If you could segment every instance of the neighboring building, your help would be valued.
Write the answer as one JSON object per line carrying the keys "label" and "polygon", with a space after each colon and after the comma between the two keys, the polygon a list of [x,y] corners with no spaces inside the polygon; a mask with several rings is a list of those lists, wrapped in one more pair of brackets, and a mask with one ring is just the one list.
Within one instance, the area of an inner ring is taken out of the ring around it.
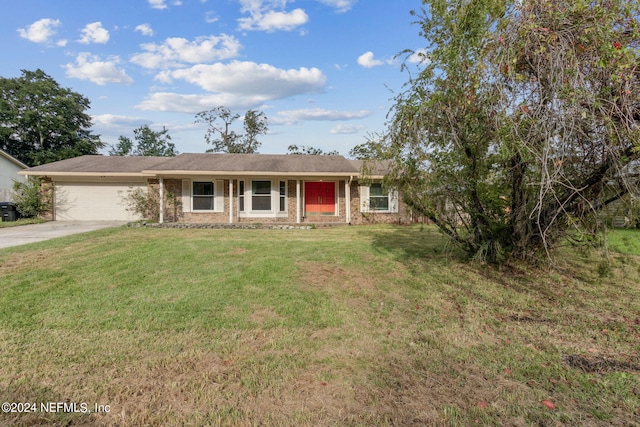
{"label": "neighboring building", "polygon": [[162,194],[171,193],[177,199],[179,207],[174,218],[173,212],[162,213],[161,220],[195,223],[356,223],[374,222],[401,223],[409,221],[408,215],[396,192],[388,192],[382,185],[383,172],[378,165],[365,172],[367,176],[363,179],[362,162],[348,160],[341,156],[236,154],[182,154],[173,158],[157,157],[83,156],[26,169],[22,174],[42,176],[54,186],[54,204],[51,217],[56,220],[138,220],[128,209],[125,200],[132,189],[156,186]]}
{"label": "neighboring building", "polygon": [[0,149],[0,202],[13,201],[13,189],[14,181],[23,181],[25,180],[24,176],[18,175],[18,172],[27,168],[28,166],[13,157],[4,151]]}

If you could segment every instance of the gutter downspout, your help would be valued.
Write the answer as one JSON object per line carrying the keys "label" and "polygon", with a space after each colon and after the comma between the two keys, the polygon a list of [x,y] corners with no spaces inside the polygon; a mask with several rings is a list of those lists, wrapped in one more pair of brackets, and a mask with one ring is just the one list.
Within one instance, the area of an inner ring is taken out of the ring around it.
{"label": "gutter downspout", "polygon": [[160,177],[159,180],[159,222],[160,224],[164,223],[164,182],[162,177]]}

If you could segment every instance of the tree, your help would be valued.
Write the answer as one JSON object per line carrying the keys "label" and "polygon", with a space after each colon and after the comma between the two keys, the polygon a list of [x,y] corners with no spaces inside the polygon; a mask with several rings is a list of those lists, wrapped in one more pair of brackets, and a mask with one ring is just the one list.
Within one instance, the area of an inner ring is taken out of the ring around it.
{"label": "tree", "polygon": [[267,116],[262,112],[258,112],[253,110],[248,110],[245,114],[243,124],[245,134],[237,134],[231,127],[234,121],[241,117],[238,113],[232,113],[227,107],[217,107],[211,110],[199,112],[196,116],[196,123],[205,123],[209,126],[204,137],[207,143],[214,147],[206,151],[208,152],[217,152],[251,154],[256,153],[261,144],[256,138],[268,132]]}
{"label": "tree", "polygon": [[364,143],[354,146],[349,152],[349,157],[358,160],[385,160],[392,159],[394,154],[385,143],[385,136],[374,134],[375,135],[370,135]]}
{"label": "tree", "polygon": [[117,144],[110,149],[109,155],[114,156],[124,156],[128,155],[143,156],[156,156],[171,157],[176,156],[179,152],[175,149],[175,145],[171,141],[171,137],[168,133],[168,129],[163,127],[162,131],[154,131],[150,129],[148,125],[144,125],[134,129],[134,138],[136,142],[135,148],[131,139],[124,136],[120,136]]}
{"label": "tree", "polygon": [[62,88],[55,80],[39,69],[35,71],[22,70],[21,78],[0,78],[0,148],[28,165],[33,166],[86,154],[96,154],[104,145],[98,136],[91,133],[90,128],[92,124],[91,116],[86,113],[90,105],[89,100],[83,96],[66,88]]}
{"label": "tree", "polygon": [[639,157],[640,126],[639,3],[619,0],[594,1],[552,0],[491,0],[475,1],[423,0],[426,7],[418,14],[422,34],[429,44],[422,72],[407,83],[407,90],[397,97],[385,142],[397,161],[392,179],[402,191],[406,202],[415,210],[430,218],[442,231],[471,255],[486,261],[500,261],[508,258],[533,259],[548,252],[559,242],[568,237],[584,239],[602,230],[597,211],[628,193],[627,167]]}
{"label": "tree", "polygon": [[309,146],[304,146],[290,145],[288,148],[288,154],[301,155],[339,155],[338,151],[334,150],[327,152],[317,148]]}

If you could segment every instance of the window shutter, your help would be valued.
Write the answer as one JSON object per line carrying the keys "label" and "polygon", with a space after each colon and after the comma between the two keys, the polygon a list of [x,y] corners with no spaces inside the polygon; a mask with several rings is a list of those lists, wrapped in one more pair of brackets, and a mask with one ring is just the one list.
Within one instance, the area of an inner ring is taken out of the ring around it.
{"label": "window shutter", "polygon": [[224,180],[215,180],[214,201],[214,211],[219,212],[224,212]]}
{"label": "window shutter", "polygon": [[360,206],[361,212],[368,212],[369,210],[369,187],[367,186],[361,186],[359,187],[360,199]]}
{"label": "window shutter", "polygon": [[398,191],[396,190],[391,190],[389,191],[390,203],[390,212],[394,213],[398,213],[399,209]]}
{"label": "window shutter", "polygon": [[192,191],[191,184],[191,180],[187,179],[182,179],[182,212],[191,212],[191,197]]}

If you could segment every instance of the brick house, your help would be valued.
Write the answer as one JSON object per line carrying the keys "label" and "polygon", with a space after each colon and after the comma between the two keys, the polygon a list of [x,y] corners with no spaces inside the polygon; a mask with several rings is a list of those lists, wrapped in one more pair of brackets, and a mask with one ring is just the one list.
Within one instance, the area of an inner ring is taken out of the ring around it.
{"label": "brick house", "polygon": [[395,191],[388,191],[382,184],[385,165],[378,163],[363,173],[363,163],[336,156],[250,154],[182,154],[172,158],[154,157],[83,156],[26,169],[20,174],[44,177],[54,189],[54,201],[50,217],[56,220],[119,220],[130,221],[138,219],[128,208],[126,200],[131,191],[137,188],[145,190],[156,189],[163,198],[168,194],[176,201],[174,210],[164,204],[160,212],[160,222],[211,223],[348,223],[355,224],[371,222],[402,223],[409,221],[408,213]]}

